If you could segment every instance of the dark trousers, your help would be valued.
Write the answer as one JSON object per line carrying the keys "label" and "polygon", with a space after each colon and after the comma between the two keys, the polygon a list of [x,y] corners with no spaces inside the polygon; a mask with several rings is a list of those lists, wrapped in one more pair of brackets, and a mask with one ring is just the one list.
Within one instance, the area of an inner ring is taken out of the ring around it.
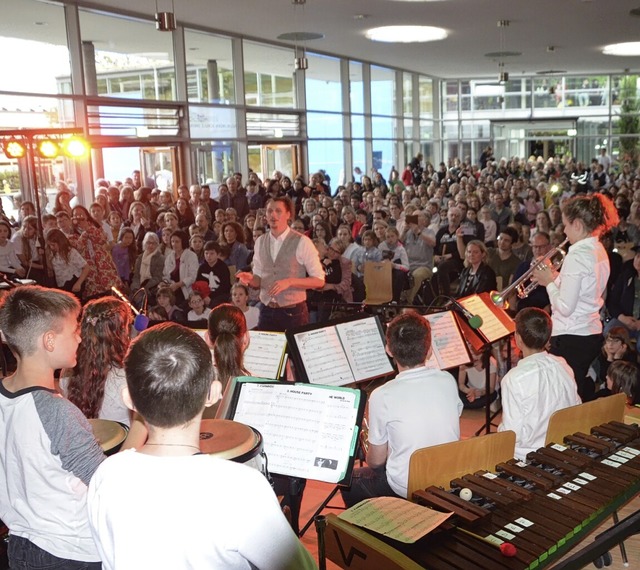
{"label": "dark trousers", "polygon": [[85,562],[73,560],[68,560],[59,558],[40,548],[27,539],[12,534],[9,538],[8,548],[9,568],[13,570],[98,570],[102,568],[101,562]]}
{"label": "dark trousers", "polygon": [[354,469],[350,488],[346,489],[341,489],[341,494],[347,508],[349,508],[362,501],[369,498],[382,497],[399,497],[390,486],[387,480],[386,473],[386,468],[384,467],[376,468],[365,467]]}
{"label": "dark trousers", "polygon": [[595,386],[593,381],[586,376],[590,365],[598,355],[603,343],[603,338],[601,334],[587,336],[569,335],[559,335],[551,338],[551,348],[550,353],[564,358],[571,369],[573,370],[579,394],[583,402],[592,401],[595,397]]}
{"label": "dark trousers", "polygon": [[261,310],[257,330],[280,332],[286,332],[287,329],[300,327],[306,325],[309,321],[307,303],[304,301],[293,306],[282,308],[275,308],[264,306]]}
{"label": "dark trousers", "polygon": [[436,276],[440,295],[449,296],[451,295],[451,274],[459,275],[464,267],[462,261],[456,258],[452,258],[440,263],[437,267]]}

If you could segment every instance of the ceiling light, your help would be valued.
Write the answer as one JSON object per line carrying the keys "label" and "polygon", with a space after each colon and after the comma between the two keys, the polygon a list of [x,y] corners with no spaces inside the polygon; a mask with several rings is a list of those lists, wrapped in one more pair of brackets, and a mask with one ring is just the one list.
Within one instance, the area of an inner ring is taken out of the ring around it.
{"label": "ceiling light", "polygon": [[623,56],[640,56],[640,42],[623,42],[625,43],[611,44],[604,47],[602,53],[606,55]]}
{"label": "ceiling light", "polygon": [[372,41],[395,43],[407,43],[435,41],[444,39],[449,35],[445,29],[431,26],[384,26],[370,29],[365,32],[365,36]]}

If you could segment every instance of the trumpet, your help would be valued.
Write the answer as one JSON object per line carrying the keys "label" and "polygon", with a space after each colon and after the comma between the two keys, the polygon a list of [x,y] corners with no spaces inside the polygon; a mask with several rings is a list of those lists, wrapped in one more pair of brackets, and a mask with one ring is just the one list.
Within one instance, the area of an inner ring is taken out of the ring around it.
{"label": "trumpet", "polygon": [[524,299],[539,285],[530,279],[536,268],[542,267],[550,260],[554,269],[559,270],[566,256],[566,252],[563,249],[569,241],[568,237],[558,246],[554,248],[541,258],[533,260],[530,267],[525,273],[506,288],[501,291],[491,291],[490,297],[495,306],[502,308],[508,308],[507,298],[515,291],[519,298]]}

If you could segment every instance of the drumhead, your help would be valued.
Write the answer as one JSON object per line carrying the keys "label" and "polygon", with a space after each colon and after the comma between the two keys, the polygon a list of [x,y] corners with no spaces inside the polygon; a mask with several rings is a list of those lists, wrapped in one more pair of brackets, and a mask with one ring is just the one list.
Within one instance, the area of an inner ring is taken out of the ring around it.
{"label": "drumhead", "polygon": [[127,434],[127,430],[125,426],[115,421],[100,419],[89,419],[95,437],[105,453],[116,451],[126,438]]}
{"label": "drumhead", "polygon": [[220,458],[243,462],[249,459],[261,451],[262,443],[259,433],[245,424],[229,420],[210,419],[212,420],[202,420],[200,432],[200,448],[203,453],[209,454]]}

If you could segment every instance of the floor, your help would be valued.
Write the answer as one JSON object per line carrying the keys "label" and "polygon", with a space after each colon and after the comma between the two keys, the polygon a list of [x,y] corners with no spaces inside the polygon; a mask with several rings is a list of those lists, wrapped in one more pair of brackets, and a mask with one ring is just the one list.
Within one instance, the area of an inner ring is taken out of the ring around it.
{"label": "floor", "polygon": [[[300,519],[301,527],[311,518],[317,508],[333,489],[333,485],[312,481],[308,481],[304,494]],[[473,437],[476,431],[484,425],[485,418],[483,410],[464,410],[461,421],[461,434],[463,438]],[[629,561],[629,568],[640,569],[640,535],[636,535],[625,542]],[[318,553],[317,536],[313,524],[301,539],[306,548],[310,551],[317,560]],[[618,513],[621,520],[625,517],[640,509],[640,497],[637,497]],[[620,550],[617,548],[611,552],[613,562],[609,569],[614,570],[625,568],[621,559]],[[582,545],[586,545],[593,541],[594,536],[608,527],[612,524],[608,521],[583,541]],[[331,506],[343,507],[342,501],[338,493],[330,502]],[[337,569],[341,567],[327,560],[327,569]],[[333,512],[340,513],[337,509],[328,509],[324,512]],[[587,568],[596,568],[592,564]],[[496,431],[494,426],[491,431]]]}

